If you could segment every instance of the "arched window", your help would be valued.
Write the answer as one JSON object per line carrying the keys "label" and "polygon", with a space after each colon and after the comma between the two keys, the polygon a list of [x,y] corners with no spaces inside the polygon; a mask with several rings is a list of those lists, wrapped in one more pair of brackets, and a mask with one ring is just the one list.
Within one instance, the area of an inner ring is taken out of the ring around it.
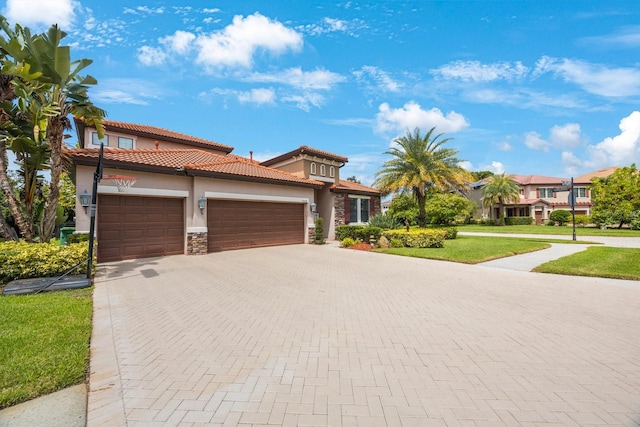
{"label": "arched window", "polygon": [[326,174],[326,168],[324,164],[321,164],[320,169],[320,174],[321,176],[325,176]]}
{"label": "arched window", "polygon": [[316,173],[316,166],[315,162],[312,162],[310,166],[310,173],[311,175],[315,175]]}
{"label": "arched window", "polygon": [[334,166],[330,166],[329,171],[329,176],[331,177],[335,177],[335,170]]}

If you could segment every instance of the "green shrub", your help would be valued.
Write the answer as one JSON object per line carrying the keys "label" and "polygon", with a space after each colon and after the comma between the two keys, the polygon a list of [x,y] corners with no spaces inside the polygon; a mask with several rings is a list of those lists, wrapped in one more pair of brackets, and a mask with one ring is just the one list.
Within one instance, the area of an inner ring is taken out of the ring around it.
{"label": "green shrub", "polygon": [[547,226],[555,226],[556,224],[556,222],[550,219],[545,222],[546,227]]}
{"label": "green shrub", "polygon": [[403,248],[404,246],[404,244],[402,240],[397,238],[392,238],[390,241],[390,247],[393,248]]}
{"label": "green shrub", "polygon": [[89,234],[87,233],[75,233],[67,236],[67,240],[68,244],[86,242],[88,242],[89,238]]}
{"label": "green shrub", "polygon": [[497,220],[492,219],[484,218],[482,219],[478,219],[476,220],[476,224],[481,225],[491,226],[495,226],[497,224],[496,221]]}
{"label": "green shrub", "polygon": [[562,226],[563,225],[569,221],[570,221],[571,217],[572,216],[570,211],[566,210],[556,210],[552,212],[551,212],[549,216],[549,219],[557,223]]}
{"label": "green shrub", "polygon": [[324,235],[323,222],[323,218],[319,217],[315,220],[315,244],[324,244],[324,238],[323,233]]}
{"label": "green shrub", "polygon": [[505,224],[508,225],[532,225],[534,221],[534,218],[530,217],[523,216],[521,217],[509,217],[505,218]]}
{"label": "green shrub", "polygon": [[340,241],[347,237],[349,237],[355,240],[359,240],[368,242],[370,240],[370,236],[373,235],[376,241],[379,240],[382,233],[382,229],[378,227],[371,226],[351,225],[342,225],[337,227],[336,228],[336,239]]}
{"label": "green shrub", "polygon": [[447,231],[443,229],[415,229],[408,232],[403,230],[392,230],[386,231],[382,234],[391,242],[393,247],[394,240],[400,240],[403,247],[424,248],[440,248],[444,246],[445,236],[447,235]]}
{"label": "green shrub", "polygon": [[384,214],[378,214],[373,216],[369,218],[369,226],[376,227],[383,229],[396,229],[401,227],[401,223],[391,216],[392,215],[382,213]]}
{"label": "green shrub", "polygon": [[633,230],[640,230],[640,211],[634,213],[633,217],[630,222],[630,228]]}
{"label": "green shrub", "polygon": [[576,215],[575,218],[575,224],[578,225],[583,226],[587,225],[591,223],[591,218],[587,215]]}
{"label": "green shrub", "polygon": [[[79,243],[62,246],[56,244],[16,242],[0,242],[0,285],[4,285],[12,280],[29,278],[46,277],[51,277],[63,274],[82,261],[87,259],[89,249],[85,243]],[[73,274],[81,274],[86,273],[86,263],[77,269]]]}
{"label": "green shrub", "polygon": [[453,240],[457,238],[458,231],[456,227],[435,227],[431,229],[442,230],[446,232],[445,236],[445,240]]}
{"label": "green shrub", "polygon": [[360,243],[360,241],[347,237],[341,241],[341,246],[346,248],[349,247],[353,246],[359,243]]}

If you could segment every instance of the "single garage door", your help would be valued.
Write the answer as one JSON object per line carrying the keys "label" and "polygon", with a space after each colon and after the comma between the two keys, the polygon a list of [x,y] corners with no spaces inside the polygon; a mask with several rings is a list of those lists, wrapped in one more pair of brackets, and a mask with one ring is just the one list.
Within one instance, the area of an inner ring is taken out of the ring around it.
{"label": "single garage door", "polygon": [[304,204],[264,202],[234,201],[222,200],[209,200],[207,206],[208,238],[208,252],[216,252],[226,250],[256,247],[304,243]]}
{"label": "single garage door", "polygon": [[129,196],[101,195],[98,202],[97,254],[99,262],[123,260],[158,256],[184,254],[184,216],[183,199]]}

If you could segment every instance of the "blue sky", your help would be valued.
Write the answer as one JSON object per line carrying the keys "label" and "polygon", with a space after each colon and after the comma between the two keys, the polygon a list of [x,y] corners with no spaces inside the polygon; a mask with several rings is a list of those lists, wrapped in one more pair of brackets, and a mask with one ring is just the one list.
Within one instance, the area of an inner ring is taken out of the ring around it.
{"label": "blue sky", "polygon": [[100,83],[89,91],[94,102],[107,111],[109,119],[158,126],[231,145],[237,154],[266,159],[305,144],[349,157],[341,177],[354,175],[370,185],[393,139],[418,126],[424,131],[434,126],[452,140],[447,145],[458,150],[468,170],[574,177],[605,166],[640,164],[640,1],[389,1],[367,2],[235,1],[1,0],[2,12],[10,20],[40,31],[57,22],[69,35],[64,41],[72,46],[73,57],[94,59],[88,70]]}

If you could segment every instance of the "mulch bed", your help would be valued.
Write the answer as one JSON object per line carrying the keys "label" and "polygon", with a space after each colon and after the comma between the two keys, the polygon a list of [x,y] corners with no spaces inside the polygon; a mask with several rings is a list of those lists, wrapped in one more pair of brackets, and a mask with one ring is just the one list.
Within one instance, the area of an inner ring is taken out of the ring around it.
{"label": "mulch bed", "polygon": [[371,245],[368,243],[363,242],[349,247],[346,249],[350,249],[364,251],[371,251]]}

